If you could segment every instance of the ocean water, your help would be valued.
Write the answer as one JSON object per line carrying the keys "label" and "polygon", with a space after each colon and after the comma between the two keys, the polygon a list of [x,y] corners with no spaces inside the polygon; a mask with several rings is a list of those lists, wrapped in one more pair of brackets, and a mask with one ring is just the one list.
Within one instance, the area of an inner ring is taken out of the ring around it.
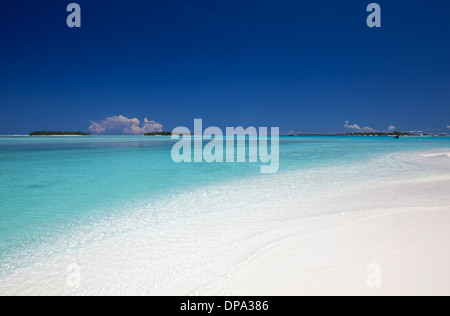
{"label": "ocean water", "polygon": [[[77,137],[6,137],[0,137],[0,279],[15,271],[34,264],[43,258],[60,255],[69,250],[80,249],[126,233],[132,228],[144,226],[147,231],[161,227],[171,230],[171,223],[175,220],[188,222],[193,215],[211,218],[211,213],[246,208],[246,196],[240,193],[250,194],[249,188],[232,186],[234,182],[241,185],[247,181],[265,181],[276,186],[276,176],[297,172],[315,170],[314,175],[302,182],[293,176],[291,185],[300,191],[307,190],[312,191],[340,185],[345,181],[351,183],[362,177],[364,168],[353,169],[353,166],[361,166],[374,159],[401,152],[418,151],[450,148],[450,138],[414,139],[331,137],[281,137],[280,142],[280,169],[278,175],[260,175],[260,164],[242,163],[174,163],[171,158],[171,148],[175,142],[166,137],[107,136]],[[254,185],[251,189],[253,195],[261,194],[269,201],[276,201],[280,190],[260,189]],[[375,174],[383,174],[383,162],[376,164],[377,173],[367,173],[367,178],[373,178]],[[391,165],[384,173],[388,174],[395,170]],[[325,181],[330,170],[338,170],[333,174]],[[410,167],[402,171],[397,172],[412,172]],[[127,222],[118,220],[126,218]],[[104,225],[109,222],[115,225]]]}

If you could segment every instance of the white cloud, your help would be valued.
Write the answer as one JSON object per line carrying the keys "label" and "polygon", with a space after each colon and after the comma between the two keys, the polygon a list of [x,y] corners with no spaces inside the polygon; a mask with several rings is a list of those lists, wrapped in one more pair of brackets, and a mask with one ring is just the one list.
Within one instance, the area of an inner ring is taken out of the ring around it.
{"label": "white cloud", "polygon": [[345,123],[344,128],[358,130],[356,131],[365,132],[375,132],[376,130],[370,127],[361,127],[358,125],[357,124],[349,125],[350,121],[348,119]]}
{"label": "white cloud", "polygon": [[96,134],[98,134],[102,133],[106,131],[106,128],[104,127],[99,123],[91,121],[91,125],[88,129],[92,132]]}
{"label": "white cloud", "polygon": [[141,126],[140,120],[136,118],[131,118],[131,119],[121,115],[117,116],[109,117],[103,120],[99,121],[91,121],[91,125],[89,127],[90,131],[95,134],[99,134],[107,132],[114,133],[123,133],[128,134],[139,135],[152,132],[159,132],[163,131],[163,125],[154,121],[151,121],[145,118]]}
{"label": "white cloud", "polygon": [[361,127],[356,124],[350,125],[349,124],[350,121],[348,119],[345,123],[344,127],[350,129],[362,130],[361,129]]}
{"label": "white cloud", "polygon": [[394,131],[398,128],[392,125],[388,127],[388,130],[390,131]]}
{"label": "white cloud", "polygon": [[447,128],[450,129],[450,125],[447,125]]}

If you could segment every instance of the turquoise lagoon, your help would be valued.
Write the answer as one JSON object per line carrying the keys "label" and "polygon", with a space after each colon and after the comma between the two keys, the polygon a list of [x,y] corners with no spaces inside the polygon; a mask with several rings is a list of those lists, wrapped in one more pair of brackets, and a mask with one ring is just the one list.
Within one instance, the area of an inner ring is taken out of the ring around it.
{"label": "turquoise lagoon", "polygon": [[[74,137],[5,137],[0,137],[0,259],[1,275],[30,262],[40,255],[57,254],[65,249],[53,249],[47,245],[58,244],[59,240],[82,228],[87,228],[115,217],[123,216],[136,211],[154,213],[155,225],[161,224],[168,212],[180,219],[187,214],[181,209],[173,210],[164,202],[188,192],[195,192],[198,188],[213,187],[219,183],[226,183],[238,179],[272,177],[260,174],[260,164],[242,163],[174,163],[171,158],[171,151],[174,141],[167,137],[110,136]],[[450,138],[414,139],[400,139],[373,137],[280,137],[280,173],[287,173],[294,170],[334,167],[362,164],[376,157],[397,152],[450,148]],[[104,231],[98,238],[108,238]],[[52,249],[44,253],[39,249]],[[190,207],[195,209],[195,200]],[[148,205],[159,205],[159,207],[148,207]]]}

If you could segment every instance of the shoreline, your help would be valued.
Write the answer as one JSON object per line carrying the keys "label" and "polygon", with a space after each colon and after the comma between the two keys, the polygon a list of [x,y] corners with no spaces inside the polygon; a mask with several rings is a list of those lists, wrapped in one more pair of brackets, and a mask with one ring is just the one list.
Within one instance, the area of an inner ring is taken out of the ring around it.
{"label": "shoreline", "polygon": [[[431,266],[437,262],[447,262],[446,250],[450,244],[450,237],[446,232],[450,219],[447,212],[450,208],[450,159],[447,154],[450,150],[435,150],[393,154],[343,170],[339,167],[296,171],[250,180],[239,180],[189,193],[166,204],[167,209],[191,210],[189,214],[175,221],[165,219],[165,214],[152,214],[145,210],[99,224],[87,236],[83,230],[53,248],[67,250],[10,273],[0,281],[0,294],[23,295],[239,295],[348,294],[375,295],[382,293],[420,293],[424,281],[440,277],[426,289],[433,289],[439,294],[449,294],[448,289],[437,281],[450,279],[444,268]],[[420,250],[430,251],[427,255],[419,256],[417,251],[395,257],[390,263],[381,262],[383,286],[379,291],[372,291],[365,284],[368,264],[377,263],[377,259],[402,249],[410,244]],[[396,266],[403,265],[415,267],[414,262],[420,262],[418,269],[405,270],[417,286],[397,287],[399,281],[392,286],[392,275],[401,275]],[[79,265],[82,277],[80,287],[67,287],[68,268],[73,264]],[[321,190],[310,189],[309,185],[320,181]],[[418,231],[417,224],[426,222],[428,229]],[[421,239],[431,240],[424,248],[420,245]],[[348,174],[357,175],[361,183],[356,183]],[[303,183],[297,188],[291,183]],[[109,236],[104,239],[98,239],[99,235]],[[429,245],[437,245],[434,250]]]}
{"label": "shoreline", "polygon": [[[382,189],[379,188],[372,198],[379,201],[373,209],[367,210],[338,213],[302,219],[284,227],[288,233],[257,251],[245,265],[222,283],[214,285],[205,292],[209,295],[225,295],[229,296],[254,295],[260,296],[303,295],[363,295],[367,296],[390,295],[450,295],[450,272],[447,268],[450,264],[450,197],[447,197],[450,186],[450,153],[446,151],[408,154],[416,156],[414,161],[440,168],[447,166],[447,172],[432,176],[422,176],[394,181]],[[379,280],[379,284],[373,284],[374,266]],[[392,202],[397,198],[395,207],[390,206],[386,201],[387,196]],[[358,195],[355,194],[353,202],[358,202]],[[416,194],[401,194],[401,190]]]}

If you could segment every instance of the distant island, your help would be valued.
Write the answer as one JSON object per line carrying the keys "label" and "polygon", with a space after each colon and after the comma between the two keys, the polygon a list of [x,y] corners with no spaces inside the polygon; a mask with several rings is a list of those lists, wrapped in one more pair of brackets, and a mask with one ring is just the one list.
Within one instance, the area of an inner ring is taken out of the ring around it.
{"label": "distant island", "polygon": [[152,133],[147,133],[143,135],[145,136],[170,136],[173,134],[170,132],[150,132]]}
{"label": "distant island", "polygon": [[365,132],[363,133],[349,133],[329,134],[296,134],[298,135],[290,134],[286,135],[289,136],[357,136],[364,137],[369,136],[386,137],[413,136],[415,135],[409,132],[393,132],[389,133],[377,132]]}
{"label": "distant island", "polygon": [[313,136],[319,137],[317,136],[326,136],[331,137],[329,136],[338,137],[336,136],[350,137],[394,137],[398,138],[403,137],[445,137],[449,135],[446,133],[438,133],[438,134],[418,132],[399,132],[398,131],[394,132],[387,133],[381,132],[374,132],[354,133],[350,133],[328,134],[297,134],[295,135],[291,133],[286,136],[310,137]]}
{"label": "distant island", "polygon": [[78,131],[79,132],[65,132],[47,131],[35,131],[37,132],[30,133],[29,136],[90,136],[91,134]]}
{"label": "distant island", "polygon": [[[145,136],[172,136],[172,132],[150,132],[152,133],[147,133],[143,135]],[[177,133],[175,134],[173,135],[185,135],[185,134],[179,133]],[[193,136],[192,132],[191,134],[187,134],[186,135],[191,136]]]}

